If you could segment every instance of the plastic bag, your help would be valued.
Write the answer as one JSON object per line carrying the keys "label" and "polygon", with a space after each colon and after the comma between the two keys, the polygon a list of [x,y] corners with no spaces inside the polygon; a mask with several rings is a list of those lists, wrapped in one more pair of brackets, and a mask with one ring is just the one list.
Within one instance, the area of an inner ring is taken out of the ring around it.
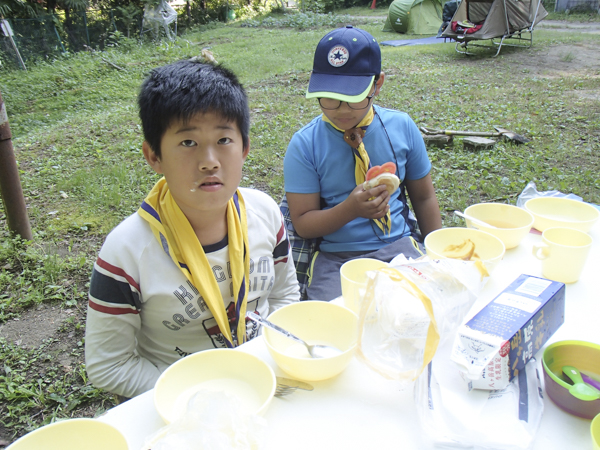
{"label": "plastic bag", "polygon": [[533,182],[529,182],[517,199],[517,206],[523,208],[526,202],[532,198],[543,197],[559,197],[582,201],[582,198],[572,193],[566,194],[556,190],[546,191],[541,192],[537,191],[535,183]]}
{"label": "plastic bag", "polygon": [[453,340],[458,327],[473,304],[479,291],[487,280],[477,268],[475,262],[456,260],[432,260],[422,258],[407,263],[369,272],[365,295],[359,299],[359,308],[357,358],[386,378],[410,383],[417,378],[434,356],[439,343]]}
{"label": "plastic bag", "polygon": [[262,443],[266,430],[266,420],[256,415],[243,412],[241,401],[237,396],[223,391],[201,390],[190,398],[186,408],[186,412],[177,420],[159,430],[147,439],[141,450],[248,450],[257,450],[263,447]]}
{"label": "plastic bag", "polygon": [[419,420],[425,433],[435,444],[437,448],[466,448],[474,450],[500,450],[527,449],[531,448],[542,418],[544,406],[542,394],[543,388],[536,360],[532,359],[512,382],[505,389],[493,391],[477,390],[468,391],[466,383],[459,375],[454,364],[449,357],[449,347],[444,346],[438,353],[426,370],[415,383],[415,399]]}

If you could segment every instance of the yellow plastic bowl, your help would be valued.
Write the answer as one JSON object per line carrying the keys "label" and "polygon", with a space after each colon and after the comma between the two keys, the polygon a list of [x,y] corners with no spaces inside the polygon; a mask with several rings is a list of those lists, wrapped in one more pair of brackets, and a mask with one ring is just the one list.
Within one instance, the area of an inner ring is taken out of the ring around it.
{"label": "yellow plastic bowl", "polygon": [[591,425],[591,431],[592,439],[594,447],[593,446],[594,450],[600,450],[600,414],[599,414],[592,420]]}
{"label": "yellow plastic bowl", "polygon": [[481,203],[470,206],[465,210],[465,214],[488,223],[496,228],[487,227],[479,223],[476,223],[469,219],[465,219],[468,228],[475,228],[489,233],[499,238],[504,244],[506,249],[510,249],[516,247],[529,232],[534,222],[534,218],[532,214],[524,209],[512,205],[499,203]]}
{"label": "yellow plastic bowl", "polygon": [[77,418],[56,422],[42,427],[27,434],[8,446],[6,450],[108,450],[128,450],[128,445],[124,436],[113,426],[95,419],[83,418]]}
{"label": "yellow plastic bowl", "polygon": [[448,259],[444,254],[444,250],[450,245],[457,245],[469,238],[475,245],[475,251],[484,263],[488,271],[491,272],[503,257],[505,252],[505,247],[502,241],[497,237],[486,232],[471,228],[452,227],[439,229],[428,234],[424,241],[425,248],[428,256],[433,259]]}
{"label": "yellow plastic bowl", "polygon": [[600,216],[600,211],[594,207],[583,202],[570,199],[554,197],[539,197],[527,201],[524,206],[534,217],[534,222],[533,227],[542,232],[548,228],[557,227],[564,227],[577,229],[584,232],[588,232],[597,221]]}
{"label": "yellow plastic bowl", "polygon": [[358,314],[360,306],[360,298],[362,290],[366,289],[367,279],[367,272],[390,266],[386,262],[370,258],[358,258],[349,261],[343,264],[340,270],[341,288],[344,305],[353,311]]}
{"label": "yellow plastic bowl", "polygon": [[178,361],[165,370],[156,382],[154,393],[154,403],[157,411],[164,421],[169,423],[175,420],[185,411],[188,401],[193,395],[202,390],[223,391],[238,397],[246,413],[263,414],[268,407],[275,392],[276,384],[276,379],[272,368],[256,356],[235,349],[213,349],[199,352],[188,356]]}
{"label": "yellow plastic bowl", "polygon": [[263,327],[263,334],[268,349],[272,357],[280,368],[292,377],[307,381],[316,381],[331,378],[342,372],[352,359],[357,341],[357,316],[349,309],[336,304],[322,301],[303,301],[284,306],[270,315],[269,320],[295,335],[309,344],[325,344],[337,347],[342,353],[333,357],[316,359],[295,356],[294,350],[299,344],[274,330]]}

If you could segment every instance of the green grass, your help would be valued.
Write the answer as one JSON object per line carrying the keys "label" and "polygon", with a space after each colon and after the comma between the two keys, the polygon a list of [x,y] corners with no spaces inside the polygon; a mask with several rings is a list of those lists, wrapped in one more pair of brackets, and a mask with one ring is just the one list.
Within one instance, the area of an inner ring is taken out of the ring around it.
{"label": "green grass", "polygon": [[[75,367],[66,367],[55,364],[55,358],[58,353],[55,349],[58,340],[47,340],[39,347],[33,350],[25,350],[0,339],[0,353],[3,363],[3,369],[0,373],[0,398],[3,404],[2,425],[8,429],[19,430],[37,428],[40,423],[48,423],[58,418],[77,417],[78,408],[90,401],[96,401],[98,413],[114,404],[107,399],[98,403],[97,399],[102,396],[101,392],[88,383],[84,365],[80,364]],[[73,349],[73,353],[82,353],[82,348]]]}
{"label": "green grass", "polygon": [[[85,374],[82,351],[87,286],[92,265],[104,237],[117,223],[135,210],[157,178],[144,161],[141,152],[142,139],[136,108],[137,89],[149,70],[163,64],[199,55],[202,48],[209,47],[216,59],[237,73],[248,92],[251,111],[251,152],[244,168],[243,185],[262,189],[278,200],[283,192],[282,161],[292,133],[320,113],[316,102],[304,98],[316,44],[328,30],[360,15],[351,21],[372,33],[379,41],[413,37],[381,32],[382,24],[371,17],[385,15],[386,9],[371,10],[367,7],[341,11],[344,15],[277,14],[198,29],[172,43],[144,44],[123,40],[120,47],[101,53],[81,53],[30,66],[28,71],[1,71],[0,87],[6,106],[34,237],[31,243],[10,239],[5,217],[0,214],[0,322],[14,319],[43,304],[76,309],[78,317],[66,323],[56,339],[72,341],[73,364],[67,370],[54,363],[55,339],[31,350],[0,342],[0,436],[14,437],[57,418],[95,414],[114,404],[112,397],[89,386]],[[461,224],[449,212],[482,201],[514,202],[529,181],[535,181],[539,190],[555,189],[580,195],[587,201],[600,204],[600,107],[596,99],[600,90],[600,71],[589,69],[564,73],[525,64],[532,58],[547,53],[554,45],[599,45],[599,36],[538,30],[533,49],[504,49],[496,59],[484,50],[472,57],[456,54],[453,44],[406,47],[381,47],[386,80],[376,103],[408,112],[418,124],[438,128],[491,132],[496,124],[533,139],[523,147],[500,141],[493,150],[478,152],[465,151],[459,141],[445,149],[431,148],[432,174],[446,227]],[[562,52],[562,63],[574,63],[575,49]],[[125,69],[120,71],[105,62],[103,58]],[[41,367],[46,375],[34,374]]]}
{"label": "green grass", "polygon": [[598,22],[600,19],[600,15],[596,12],[591,11],[587,12],[555,12],[548,9],[548,15],[546,19],[551,20],[562,20],[570,22],[580,22],[584,23],[589,22]]}

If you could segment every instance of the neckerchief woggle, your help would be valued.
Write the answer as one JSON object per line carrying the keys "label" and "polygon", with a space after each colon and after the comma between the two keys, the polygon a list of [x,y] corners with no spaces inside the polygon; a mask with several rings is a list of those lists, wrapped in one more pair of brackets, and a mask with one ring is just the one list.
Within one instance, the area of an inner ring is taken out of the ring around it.
{"label": "neckerchief woggle", "polygon": [[[356,127],[348,130],[343,130],[339,128],[323,113],[322,120],[330,124],[337,130],[344,133],[344,141],[351,146],[355,161],[355,179],[357,187],[366,181],[366,173],[371,167],[370,159],[362,140],[368,127],[372,122],[374,118],[374,111],[372,106],[366,115]],[[385,216],[379,219],[373,219],[376,225],[381,229],[383,233],[389,235],[391,232],[391,216],[389,210]]]}
{"label": "neckerchief woggle", "polygon": [[190,223],[173,198],[164,177],[154,186],[138,210],[138,214],[149,223],[154,235],[163,249],[172,259],[189,281],[197,288],[213,315],[228,347],[232,348],[246,342],[246,327],[245,320],[248,290],[249,262],[247,222],[245,204],[239,189],[228,202],[227,209],[228,248],[235,304],[235,319],[233,323],[237,325],[237,333],[233,335],[221,293],[206,255]]}

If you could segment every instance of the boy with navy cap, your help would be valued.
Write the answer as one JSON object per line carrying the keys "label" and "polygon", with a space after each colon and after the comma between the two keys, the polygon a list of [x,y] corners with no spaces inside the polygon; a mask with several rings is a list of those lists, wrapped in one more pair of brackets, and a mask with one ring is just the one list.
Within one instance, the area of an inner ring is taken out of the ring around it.
{"label": "boy with navy cap", "polygon": [[[405,113],[373,105],[374,97],[379,94],[385,78],[381,68],[381,55],[378,43],[367,31],[347,26],[328,33],[318,44],[306,97],[318,99],[322,114],[294,134],[288,147],[284,162],[285,188],[290,217],[297,234],[306,239],[320,239],[320,250],[311,263],[312,274],[307,293],[309,299],[330,300],[342,294],[338,271],[344,262],[357,257],[373,258],[388,261],[401,253],[408,257],[421,257],[421,249],[413,237],[419,238],[407,200],[407,192],[416,217],[421,237],[441,227],[440,211],[430,175],[431,166],[421,134],[412,119]],[[401,182],[400,190],[390,195],[384,184],[365,190],[363,186],[367,170],[390,162],[396,164],[396,174]]]}

